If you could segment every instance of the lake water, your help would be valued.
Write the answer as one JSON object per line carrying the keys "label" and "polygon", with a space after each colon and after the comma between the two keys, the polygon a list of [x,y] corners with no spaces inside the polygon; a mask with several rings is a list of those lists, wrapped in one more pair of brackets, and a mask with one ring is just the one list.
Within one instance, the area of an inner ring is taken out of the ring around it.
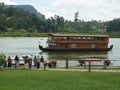
{"label": "lake water", "polygon": [[[109,45],[109,46],[113,44],[114,45],[112,50],[107,52],[70,52],[72,53],[68,52],[67,53],[63,52],[59,53],[60,52],[51,53],[53,52],[48,53],[50,52],[41,52],[38,47],[40,41],[41,46],[42,44],[44,48],[45,46],[46,48],[46,42],[47,38],[43,37],[0,37],[0,52],[5,54],[7,57],[10,56],[13,58],[16,56],[14,55],[19,55],[17,56],[22,57],[24,55],[34,55],[39,54],[44,56],[45,60],[48,60],[51,56],[55,55],[59,55],[60,57],[60,55],[65,56],[67,55],[72,56],[81,56],[96,55],[103,55],[107,56],[108,60],[111,60],[112,62],[113,67],[114,65],[116,66],[120,66],[120,52],[119,54],[120,50],[120,38],[110,38]],[[76,66],[78,64],[77,60],[76,62],[69,62],[71,63],[69,64],[73,65],[73,63],[75,63]],[[62,67],[63,64],[64,63],[59,61],[59,65],[61,65]]]}

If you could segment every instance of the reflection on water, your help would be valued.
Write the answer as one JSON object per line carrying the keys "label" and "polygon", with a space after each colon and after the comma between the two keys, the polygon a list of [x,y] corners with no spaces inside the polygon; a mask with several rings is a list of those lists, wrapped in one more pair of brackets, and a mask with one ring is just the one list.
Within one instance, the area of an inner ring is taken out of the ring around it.
{"label": "reflection on water", "polygon": [[49,58],[56,56],[54,57],[80,57],[78,56],[83,57],[85,57],[92,56],[90,57],[95,56],[97,57],[102,56],[100,57],[104,56],[102,57],[107,57],[107,51],[103,52],[43,52],[39,54],[47,55]]}
{"label": "reflection on water", "polygon": [[[108,51],[104,52],[44,52],[40,51],[38,47],[40,41],[40,44],[44,47],[48,46],[46,44],[46,42],[47,38],[41,37],[0,37],[0,52],[5,53],[7,57],[8,55],[9,57],[9,55],[13,57],[17,54],[17,55],[21,57],[21,56],[30,54],[31,55],[35,54],[39,54],[44,56],[45,60],[51,59],[54,56],[59,56],[63,57],[70,56],[76,57],[77,56],[100,56],[98,55],[105,56],[107,58],[109,59],[107,60],[120,60],[120,56],[119,54],[120,50],[119,46],[120,48],[120,39],[118,38],[111,38],[110,41],[109,46],[113,44],[114,45],[112,50],[107,52]],[[114,65],[118,64],[116,65],[120,65],[120,61],[116,62],[117,61],[113,61],[113,63],[117,63]],[[78,62],[77,63],[78,65]]]}

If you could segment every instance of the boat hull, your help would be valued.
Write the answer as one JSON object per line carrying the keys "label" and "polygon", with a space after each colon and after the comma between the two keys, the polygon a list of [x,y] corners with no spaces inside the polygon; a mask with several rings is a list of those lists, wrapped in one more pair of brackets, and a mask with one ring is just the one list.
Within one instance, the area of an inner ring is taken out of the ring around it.
{"label": "boat hull", "polygon": [[110,48],[44,48],[40,45],[39,44],[39,49],[43,51],[44,52],[76,52],[89,51],[110,51],[113,47],[114,46],[110,46]]}

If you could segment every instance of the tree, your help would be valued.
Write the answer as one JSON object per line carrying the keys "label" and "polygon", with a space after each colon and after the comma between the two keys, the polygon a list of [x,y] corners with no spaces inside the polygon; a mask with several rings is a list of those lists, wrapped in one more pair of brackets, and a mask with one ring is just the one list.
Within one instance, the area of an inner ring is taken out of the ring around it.
{"label": "tree", "polygon": [[46,30],[45,28],[46,32],[51,32],[51,21],[49,17],[46,21]]}
{"label": "tree", "polygon": [[120,18],[116,19],[115,19],[109,22],[107,27],[107,31],[110,32],[116,31],[120,31]]}
{"label": "tree", "polygon": [[2,14],[4,9],[4,3],[0,3],[0,14]]}
{"label": "tree", "polygon": [[60,17],[60,21],[61,21],[60,27],[63,33],[64,31],[64,18],[62,17]]}
{"label": "tree", "polygon": [[74,22],[78,22],[79,21],[78,16],[79,18],[79,12],[77,11],[76,13],[75,11]]}
{"label": "tree", "polygon": [[1,66],[6,63],[5,59],[5,55],[4,54],[0,54],[0,66]]}
{"label": "tree", "polygon": [[7,27],[6,18],[7,17],[3,14],[1,15],[0,16],[0,30],[1,32],[5,32]]}

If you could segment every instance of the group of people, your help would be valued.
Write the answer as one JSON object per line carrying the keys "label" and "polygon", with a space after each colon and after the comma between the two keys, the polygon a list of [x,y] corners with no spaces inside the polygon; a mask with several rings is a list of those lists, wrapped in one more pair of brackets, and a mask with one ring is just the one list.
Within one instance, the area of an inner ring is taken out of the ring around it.
{"label": "group of people", "polygon": [[[9,55],[6,62],[8,62],[8,67],[11,67],[12,65],[12,60],[10,56]],[[15,61],[15,69],[17,67],[19,63],[18,64],[19,60],[19,57],[16,55],[14,59]]]}
{"label": "group of people", "polygon": [[43,56],[42,55],[40,59],[39,56],[35,56],[34,59],[34,66],[38,68],[39,70],[40,66],[40,62],[42,62],[44,65],[45,63]]}
{"label": "group of people", "polygon": [[30,69],[32,66],[32,57],[28,56],[23,56],[22,59],[23,57],[24,65],[24,69],[28,68],[28,65]]}
{"label": "group of people", "polygon": [[[33,58],[30,56],[22,56],[24,63],[24,68],[23,66],[24,69],[29,68],[29,69],[32,68],[32,62],[34,62],[34,68],[35,66],[38,70],[40,68],[41,64],[42,63],[44,67],[45,70],[46,68],[47,64],[49,68],[53,68],[51,67],[55,68],[57,63],[57,61],[52,59],[47,61],[45,61],[43,56],[39,57],[40,56],[34,56],[34,58]],[[16,55],[14,59],[14,63],[15,61],[14,66],[15,68],[19,67],[20,63],[20,58]],[[12,60],[10,56],[9,55],[7,59],[8,67],[11,67],[13,65]]]}
{"label": "group of people", "polygon": [[[29,68],[27,67],[31,68],[32,66],[32,62],[33,58],[30,56],[22,56],[24,63],[24,68]],[[34,58],[34,65],[36,68],[40,68],[40,62],[44,63],[44,59],[42,55],[41,58],[40,58],[36,56]],[[16,69],[18,67],[20,63],[19,64],[20,58],[16,55],[14,59],[14,63],[15,61],[14,65]],[[12,60],[10,56],[8,56],[7,60],[6,60],[8,64],[7,66],[10,67],[12,67],[13,63],[12,64]]]}

